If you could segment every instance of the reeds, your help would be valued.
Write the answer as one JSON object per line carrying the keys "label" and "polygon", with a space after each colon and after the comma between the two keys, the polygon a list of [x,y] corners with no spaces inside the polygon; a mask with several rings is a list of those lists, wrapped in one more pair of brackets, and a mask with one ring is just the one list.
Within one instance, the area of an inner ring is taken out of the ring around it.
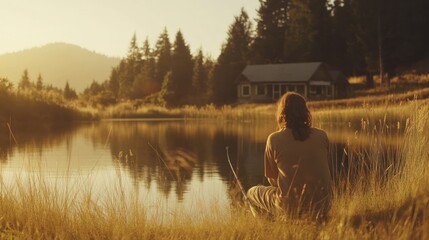
{"label": "reeds", "polygon": [[86,109],[77,107],[72,104],[65,101],[59,93],[53,91],[39,90],[41,91],[31,90],[23,90],[17,93],[13,92],[3,93],[0,92],[0,123],[4,122],[8,122],[11,120],[15,122],[27,122],[31,123],[40,122],[38,123],[47,122],[67,122],[83,120],[91,120],[96,119],[95,112],[90,112]]}

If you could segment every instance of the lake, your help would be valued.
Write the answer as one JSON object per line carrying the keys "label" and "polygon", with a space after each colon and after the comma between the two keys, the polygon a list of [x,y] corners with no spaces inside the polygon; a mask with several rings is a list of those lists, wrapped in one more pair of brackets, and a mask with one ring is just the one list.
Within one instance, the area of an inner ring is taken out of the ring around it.
{"label": "lake", "polygon": [[[12,186],[20,182],[24,187],[31,186],[31,181],[24,176],[44,177],[50,185],[59,189],[74,189],[78,192],[91,192],[96,202],[111,201],[123,201],[131,195],[143,206],[148,217],[154,217],[161,221],[185,215],[192,216],[208,211],[215,211],[221,215],[229,214],[231,208],[242,199],[241,194],[235,183],[227,159],[226,146],[229,150],[229,156],[240,179],[246,189],[257,184],[266,184],[263,175],[263,156],[266,138],[276,127],[274,121],[251,121],[247,122],[212,120],[173,120],[124,120],[71,124],[11,125],[12,135],[6,125],[1,126],[0,135],[0,165],[3,183]],[[353,151],[361,152],[372,147],[371,135],[359,133],[357,127],[345,124],[315,124],[327,131],[331,146],[331,159],[334,164],[335,171],[344,166]],[[383,145],[387,152],[397,148],[402,139],[402,134],[383,134]],[[123,196],[117,198],[111,196]]]}

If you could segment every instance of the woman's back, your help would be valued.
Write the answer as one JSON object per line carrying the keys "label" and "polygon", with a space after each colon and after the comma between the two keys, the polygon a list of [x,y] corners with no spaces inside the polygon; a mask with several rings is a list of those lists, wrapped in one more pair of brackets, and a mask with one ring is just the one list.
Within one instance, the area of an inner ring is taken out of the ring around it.
{"label": "woman's back", "polygon": [[280,190],[278,193],[288,206],[296,208],[298,204],[302,208],[310,208],[319,204],[330,200],[331,178],[329,168],[328,157],[329,143],[326,133],[322,130],[315,128],[310,128],[310,134],[304,141],[296,140],[293,135],[292,130],[287,128],[273,133],[268,137],[265,156],[266,176],[277,176],[277,184]]}

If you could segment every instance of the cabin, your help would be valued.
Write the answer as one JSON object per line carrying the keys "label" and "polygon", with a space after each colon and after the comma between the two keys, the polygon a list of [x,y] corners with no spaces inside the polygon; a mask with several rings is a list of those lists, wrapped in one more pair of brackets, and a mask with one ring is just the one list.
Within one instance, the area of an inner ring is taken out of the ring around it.
{"label": "cabin", "polygon": [[268,64],[260,65],[247,65],[240,75],[237,80],[237,94],[239,103],[262,102],[271,102],[276,101],[285,93],[289,91],[297,92],[304,96],[310,100],[324,100],[338,98],[345,94],[344,89],[348,88],[348,83],[346,78],[338,71],[330,71],[324,63],[320,62],[309,62],[305,63]]}

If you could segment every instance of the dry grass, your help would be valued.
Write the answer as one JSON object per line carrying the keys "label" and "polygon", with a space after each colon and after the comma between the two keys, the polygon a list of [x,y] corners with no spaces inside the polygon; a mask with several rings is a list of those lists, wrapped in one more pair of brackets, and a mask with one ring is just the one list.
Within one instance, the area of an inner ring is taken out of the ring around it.
{"label": "dry grass", "polygon": [[408,103],[413,100],[420,99],[429,99],[429,88],[421,88],[423,89],[412,90],[400,93],[382,94],[380,95],[364,96],[347,99],[320,101],[309,102],[309,107],[317,110],[322,109],[329,109],[348,108],[359,107],[357,108],[366,107],[370,107],[383,106],[395,104],[399,105]]}
{"label": "dry grass", "polygon": [[[107,193],[107,200],[96,199],[87,182],[69,182],[66,186],[53,184],[40,175],[16,178],[12,187],[1,180],[0,207],[0,230],[1,238],[48,239],[54,238],[65,239],[230,239],[429,239],[429,142],[428,105],[414,102],[399,110],[405,115],[406,126],[403,137],[404,141],[398,151],[392,149],[385,151],[386,142],[383,137],[390,128],[386,118],[371,123],[369,113],[363,110],[361,135],[369,142],[370,148],[361,148],[354,146],[351,140],[344,150],[347,154],[347,163],[337,158],[336,181],[334,190],[335,196],[329,220],[323,223],[317,223],[307,219],[279,219],[274,222],[262,219],[255,219],[245,207],[234,208],[231,215],[220,215],[216,206],[210,211],[203,211],[197,216],[181,215],[169,222],[162,223],[148,217],[138,198],[122,188],[119,175],[117,190]],[[233,110],[225,108],[226,112]]]}
{"label": "dry grass", "polygon": [[131,102],[123,102],[105,109],[100,112],[100,116],[103,118],[186,118],[201,118],[199,119],[205,118],[231,120],[250,120],[263,119],[268,117],[272,118],[275,108],[275,104],[268,104],[264,105],[258,104],[248,104],[235,107],[227,105],[219,107],[211,104],[202,107],[192,106],[186,106],[179,108],[170,108],[153,105],[138,105]]}
{"label": "dry grass", "polygon": [[45,122],[66,122],[86,120],[92,120],[96,119],[95,112],[89,112],[87,109],[79,108],[72,103],[64,100],[61,93],[55,91],[45,90],[38,90],[33,89],[29,90],[21,90],[18,92],[0,92],[0,122],[31,122],[29,123],[38,122],[42,123]]}

